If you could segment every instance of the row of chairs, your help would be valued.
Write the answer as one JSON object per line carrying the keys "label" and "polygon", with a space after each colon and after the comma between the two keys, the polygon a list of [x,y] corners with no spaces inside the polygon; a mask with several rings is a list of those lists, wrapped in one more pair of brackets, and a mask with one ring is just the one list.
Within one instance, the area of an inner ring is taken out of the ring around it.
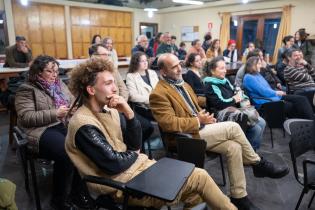
{"label": "row of chairs", "polygon": [[[295,120],[291,119],[286,121],[284,124],[285,131],[291,136],[290,149],[295,177],[299,183],[303,185],[303,189],[301,195],[297,204],[296,209],[298,208],[304,195],[310,190],[315,190],[315,161],[307,159],[303,161],[303,173],[299,172],[296,159],[311,149],[315,149],[315,139],[314,126],[312,121],[304,120]],[[160,128],[162,140],[166,139],[166,135],[175,135],[177,143],[177,151],[173,151],[168,148],[166,142],[163,140],[168,156],[177,156],[178,159],[193,163],[198,167],[204,168],[205,154],[211,159],[219,158],[222,172],[223,186],[226,184],[226,181],[222,156],[219,154],[206,152],[206,141],[199,139],[193,139],[187,134],[164,133]],[[42,160],[35,154],[31,153],[27,146],[28,141],[27,141],[26,136],[18,127],[14,127],[13,131],[13,135],[18,147],[17,151],[21,160],[25,178],[25,188],[28,193],[30,193],[29,180],[29,169],[31,175],[37,210],[41,209],[39,193],[37,183],[36,172],[34,162],[36,161],[46,165],[54,164],[52,161]],[[103,178],[87,176],[82,179],[86,182],[90,182],[102,184],[119,189],[126,193],[126,199],[128,198],[128,193],[125,189],[123,183],[115,182]],[[271,119],[274,116],[279,115],[279,110],[277,110],[272,103],[266,107],[262,106],[261,110],[269,126],[273,126],[275,124],[279,125],[281,121],[277,122]],[[106,201],[110,198],[103,196],[94,200],[93,209],[97,209],[103,206],[99,205],[103,203],[111,204],[112,202]],[[115,205],[117,209],[127,209],[127,199],[122,206],[118,207]],[[314,199],[315,194],[314,193],[309,203],[309,207]],[[271,118],[265,117],[264,113],[270,113]],[[300,174],[304,175],[302,180]],[[110,209],[115,209],[112,207],[106,207]],[[191,152],[195,150],[199,152]],[[280,110],[283,110],[280,105]],[[309,168],[312,168],[311,172]]]}

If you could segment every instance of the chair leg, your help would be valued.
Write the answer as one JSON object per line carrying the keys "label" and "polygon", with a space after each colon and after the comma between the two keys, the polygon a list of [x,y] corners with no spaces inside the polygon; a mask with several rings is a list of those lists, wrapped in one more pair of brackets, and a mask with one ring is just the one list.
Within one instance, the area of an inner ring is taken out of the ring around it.
{"label": "chair leg", "polygon": [[34,163],[34,161],[31,157],[30,159],[30,163],[31,173],[34,191],[35,197],[36,206],[37,210],[41,210],[41,206],[39,194],[38,190],[37,181],[35,168]]}
{"label": "chair leg", "polygon": [[128,203],[129,197],[128,193],[124,193],[123,209],[123,210],[127,210],[128,208]]}
{"label": "chair leg", "polygon": [[309,209],[311,205],[315,196],[315,192],[314,192],[310,201],[308,205],[308,207]]}
{"label": "chair leg", "polygon": [[272,129],[273,128],[269,128],[270,130],[271,140],[272,148],[274,148],[273,134]]}
{"label": "chair leg", "polygon": [[226,179],[224,167],[222,155],[219,155],[221,170],[222,173],[223,185],[221,186],[225,186],[226,184]]}
{"label": "chair leg", "polygon": [[25,189],[27,193],[30,193],[29,181],[28,164],[27,155],[25,150],[27,149],[25,148],[20,148],[19,151],[20,155],[23,168],[24,175],[24,179]]}
{"label": "chair leg", "polygon": [[152,156],[151,143],[149,138],[147,141],[149,155],[149,159],[152,159]]}
{"label": "chair leg", "polygon": [[303,189],[300,196],[297,204],[295,210],[298,210],[299,207],[305,193],[305,190]]}

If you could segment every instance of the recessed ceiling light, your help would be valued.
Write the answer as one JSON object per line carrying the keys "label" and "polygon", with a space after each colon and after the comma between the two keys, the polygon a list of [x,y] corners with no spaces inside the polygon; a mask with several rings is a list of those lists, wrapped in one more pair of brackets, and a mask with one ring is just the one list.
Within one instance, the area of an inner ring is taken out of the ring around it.
{"label": "recessed ceiling light", "polygon": [[158,9],[154,8],[146,8],[143,10],[148,12],[148,17],[151,18],[154,16],[154,12],[158,11]]}
{"label": "recessed ceiling light", "polygon": [[243,4],[245,4],[249,2],[249,0],[242,0]]}
{"label": "recessed ceiling light", "polygon": [[186,0],[172,0],[172,2],[177,3],[187,4],[198,5],[202,5],[205,3],[201,1]]}

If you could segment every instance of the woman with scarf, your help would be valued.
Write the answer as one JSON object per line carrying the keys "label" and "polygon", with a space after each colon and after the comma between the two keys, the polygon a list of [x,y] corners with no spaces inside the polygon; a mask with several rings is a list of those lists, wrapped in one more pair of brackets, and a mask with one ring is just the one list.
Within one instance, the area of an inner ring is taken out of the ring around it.
{"label": "woman with scarf", "polygon": [[[218,113],[226,108],[230,109],[230,107],[240,108],[241,107],[245,108],[250,106],[250,104],[247,96],[240,91],[235,91],[235,89],[226,77],[226,68],[224,58],[221,56],[219,56],[206,63],[204,70],[207,75],[204,79],[205,87],[205,92],[207,103],[207,110],[213,110]],[[250,124],[245,132],[246,136],[251,144],[255,151],[259,148],[263,137],[263,133],[266,125],[266,123],[264,119],[258,116],[258,120],[254,123],[250,123]]]}
{"label": "woman with scarf", "polygon": [[65,151],[65,138],[67,133],[67,129],[64,124],[70,107],[73,101],[73,97],[65,84],[58,78],[58,62],[52,57],[44,55],[39,55],[34,61],[30,67],[29,76],[26,82],[20,86],[17,92],[15,100],[15,104],[18,117],[18,125],[26,134],[29,141],[29,145],[39,157],[54,161],[53,184],[53,188],[51,206],[56,209],[72,209],[65,201],[67,197],[67,184],[70,183],[73,166]]}

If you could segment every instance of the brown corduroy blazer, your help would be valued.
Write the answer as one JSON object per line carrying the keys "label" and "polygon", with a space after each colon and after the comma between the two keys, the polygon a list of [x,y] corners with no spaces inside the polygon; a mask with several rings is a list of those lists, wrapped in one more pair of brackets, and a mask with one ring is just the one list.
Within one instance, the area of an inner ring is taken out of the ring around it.
{"label": "brown corduroy blazer", "polygon": [[[187,133],[191,134],[195,138],[200,138],[199,131],[199,123],[197,117],[192,114],[189,108],[180,94],[169,84],[164,80],[160,80],[152,92],[150,96],[150,107],[153,115],[155,119],[158,123],[161,128],[164,132],[173,133]],[[191,87],[186,83],[183,85],[188,92],[192,100],[198,111],[202,110],[198,104],[198,100],[197,97]],[[169,147],[175,147],[175,140],[170,135],[166,140]]]}

